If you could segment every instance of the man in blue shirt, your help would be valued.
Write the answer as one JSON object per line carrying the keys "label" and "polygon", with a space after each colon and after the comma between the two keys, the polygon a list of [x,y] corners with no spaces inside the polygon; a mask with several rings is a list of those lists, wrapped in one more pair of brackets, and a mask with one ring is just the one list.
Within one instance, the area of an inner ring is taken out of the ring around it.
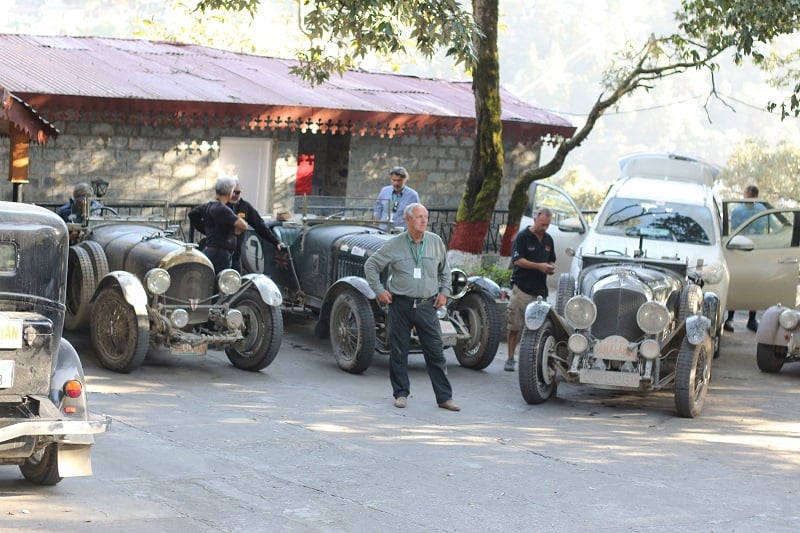
{"label": "man in blue shirt", "polygon": [[[748,219],[755,214],[765,210],[765,206],[761,203],[757,202],[745,202],[740,204],[731,211],[731,229],[734,230],[738,228]],[[763,216],[762,219],[755,221],[746,228],[744,234],[763,234],[766,228]],[[745,188],[743,196],[746,199],[754,199],[758,197],[759,193],[758,187],[754,185],[750,185]],[[758,329],[755,310],[750,310],[746,328],[754,332]],[[730,332],[734,331],[733,320],[735,311],[729,309],[727,318],[724,324],[724,329]]]}
{"label": "man in blue shirt", "polygon": [[403,215],[406,207],[420,201],[418,193],[406,185],[408,180],[408,172],[404,167],[397,166],[390,168],[391,185],[384,186],[378,196],[373,215],[374,220],[387,223],[381,224],[382,228],[388,230],[406,230],[406,224]]}

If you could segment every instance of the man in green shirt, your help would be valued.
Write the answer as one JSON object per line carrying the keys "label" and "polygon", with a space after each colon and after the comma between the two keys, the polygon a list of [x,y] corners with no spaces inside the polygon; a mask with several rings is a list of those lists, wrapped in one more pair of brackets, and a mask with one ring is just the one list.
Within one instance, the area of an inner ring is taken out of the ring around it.
{"label": "man in green shirt", "polygon": [[[406,207],[403,214],[406,223],[407,231],[387,240],[379,250],[369,257],[364,266],[367,281],[381,303],[389,304],[388,325],[390,352],[390,379],[397,408],[405,408],[410,391],[410,383],[407,368],[411,331],[414,327],[422,347],[427,369],[434,391],[438,407],[457,412],[461,408],[452,401],[452,388],[446,373],[446,364],[436,309],[446,304],[450,292],[451,272],[446,257],[446,247],[439,236],[426,230],[428,222],[428,211],[422,204],[414,203]],[[386,286],[381,283],[380,274],[388,268],[388,276]]]}

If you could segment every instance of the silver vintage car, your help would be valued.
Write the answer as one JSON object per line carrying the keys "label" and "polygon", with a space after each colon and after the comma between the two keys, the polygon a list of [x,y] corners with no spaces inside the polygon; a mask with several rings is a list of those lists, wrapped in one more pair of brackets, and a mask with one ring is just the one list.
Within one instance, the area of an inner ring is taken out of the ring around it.
{"label": "silver vintage car", "polygon": [[76,349],[62,336],[65,314],[68,236],[66,224],[51,211],[27,204],[0,202],[0,465],[17,465],[26,479],[38,485],[54,485],[65,477],[91,475],[90,455],[95,435],[106,431],[112,421],[107,417],[96,419],[90,417],[84,371]]}
{"label": "silver vintage car", "polygon": [[150,217],[140,220],[111,215],[101,219],[85,218],[86,222],[76,229],[81,235],[69,250],[66,327],[71,330],[90,328],[92,342],[102,366],[118,372],[130,372],[141,365],[150,348],[167,347],[175,355],[204,355],[208,348],[223,349],[233,365],[243,370],[257,371],[267,367],[277,356],[283,333],[280,291],[270,278],[262,274],[241,275],[230,268],[216,275],[211,261],[192,243],[185,242],[175,237],[163,218]]}

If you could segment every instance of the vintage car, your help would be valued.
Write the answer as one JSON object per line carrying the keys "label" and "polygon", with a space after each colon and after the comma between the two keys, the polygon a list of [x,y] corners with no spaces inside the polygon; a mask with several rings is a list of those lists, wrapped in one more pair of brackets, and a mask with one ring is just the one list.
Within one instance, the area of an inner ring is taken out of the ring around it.
{"label": "vintage car", "polygon": [[641,248],[629,257],[622,251],[607,250],[597,255],[584,254],[577,279],[567,272],[560,275],[554,305],[539,299],[528,306],[519,351],[519,382],[523,398],[530,404],[542,403],[556,393],[558,382],[563,381],[597,387],[636,391],[650,391],[673,387],[676,410],[682,417],[694,417],[700,414],[709,385],[714,342],[713,320],[719,312],[719,301],[714,293],[703,293],[701,276],[690,270],[685,259],[651,259]]}
{"label": "vintage car", "polygon": [[[274,247],[253,232],[248,233],[243,244],[242,261],[244,271],[268,274],[281,289],[285,309],[311,312],[318,317],[316,333],[320,338],[329,338],[338,366],[347,372],[362,373],[370,366],[375,351],[388,355],[386,320],[387,308],[379,303],[364,278],[363,264],[391,235],[363,218],[357,220],[344,210],[336,209],[333,217],[309,218],[307,205],[302,218],[291,221],[266,220],[279,239],[287,245],[287,254],[277,253]],[[463,271],[454,268],[452,296],[440,312],[440,324],[444,346],[453,348],[460,365],[473,369],[485,369],[493,360],[500,342],[501,324],[496,300],[501,290],[493,281],[483,277],[467,277]],[[417,339],[412,337],[412,353],[422,353]],[[303,201],[314,202],[314,197],[306,197]]]}
{"label": "vintage car", "polygon": [[591,225],[586,222],[576,204],[561,189],[537,182],[531,188],[532,207],[549,206],[556,212],[551,230],[562,270],[557,279],[556,300],[552,309],[547,302],[534,303],[527,311],[520,356],[520,385],[524,399],[537,404],[552,396],[557,380],[629,390],[650,390],[674,384],[676,407],[681,416],[693,417],[700,413],[710,374],[707,342],[715,358],[719,353],[724,309],[764,309],[786,294],[796,294],[798,276],[797,226],[791,209],[768,209],[758,213],[724,236],[722,212],[712,190],[715,170],[704,161],[668,154],[643,154],[625,159],[620,179],[612,186]]}
{"label": "vintage car", "polygon": [[800,319],[800,309],[786,307],[779,303],[769,308],[763,312],[756,333],[756,358],[759,369],[764,372],[771,373],[776,373],[780,371],[785,363],[800,362]]}
{"label": "vintage car", "polygon": [[276,358],[283,333],[280,290],[266,275],[253,273],[243,276],[231,268],[216,275],[211,262],[195,245],[173,237],[173,229],[166,226],[163,219],[148,217],[141,219],[108,216],[101,219],[86,218],[87,222],[79,227],[80,237],[69,249],[66,327],[71,330],[90,328],[92,344],[103,367],[120,372],[130,372],[141,365],[150,348],[163,347],[178,355],[204,355],[208,348],[224,349],[233,366],[244,370],[257,371],[266,367]]}
{"label": "vintage car", "polygon": [[107,431],[111,418],[90,419],[85,377],[81,361],[75,349],[62,335],[65,313],[68,237],[66,224],[51,211],[27,204],[0,202],[0,465],[18,465],[24,477],[35,484],[55,485],[64,477],[91,475],[91,450],[95,435]]}

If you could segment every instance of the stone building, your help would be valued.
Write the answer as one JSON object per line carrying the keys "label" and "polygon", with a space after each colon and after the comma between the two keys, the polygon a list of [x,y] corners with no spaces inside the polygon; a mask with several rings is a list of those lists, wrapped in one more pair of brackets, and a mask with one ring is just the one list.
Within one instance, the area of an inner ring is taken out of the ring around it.
{"label": "stone building", "polygon": [[[20,97],[57,128],[61,134],[44,149],[32,147],[23,201],[60,201],[69,197],[74,182],[108,181],[107,198],[167,201],[184,204],[196,204],[212,196],[213,183],[219,175],[238,175],[245,197],[265,213],[292,206],[296,194],[372,197],[388,182],[387,169],[398,164],[408,168],[413,186],[430,207],[457,208],[470,167],[474,130],[474,102],[470,83],[353,71],[314,88],[289,73],[294,61],[235,53],[193,45],[120,39],[0,34],[0,84]],[[543,136],[570,136],[575,130],[566,120],[533,107],[504,91],[502,95],[507,178],[497,207],[505,206],[515,177],[537,163]],[[0,137],[0,154],[9,151],[9,139]],[[0,172],[8,174],[9,158],[0,158]],[[11,187],[0,198],[11,199]]]}

